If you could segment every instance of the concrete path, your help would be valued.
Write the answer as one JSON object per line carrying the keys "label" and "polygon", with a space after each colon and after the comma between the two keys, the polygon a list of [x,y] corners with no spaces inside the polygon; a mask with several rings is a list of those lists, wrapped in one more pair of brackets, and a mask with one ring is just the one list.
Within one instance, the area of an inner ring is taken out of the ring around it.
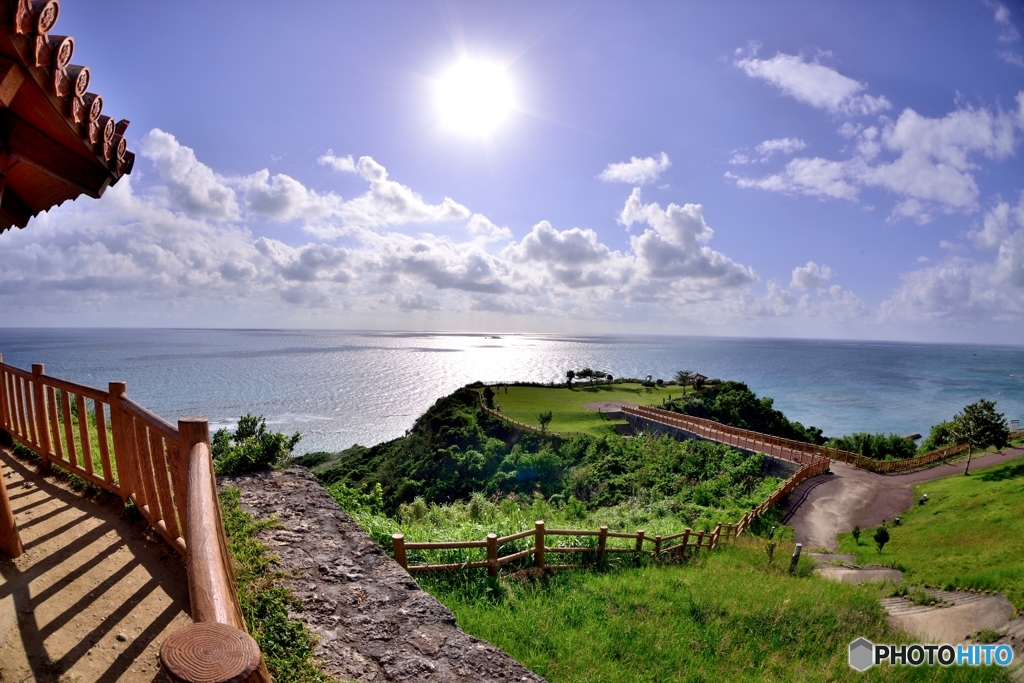
{"label": "concrete path", "polygon": [[904,597],[885,598],[880,602],[889,614],[888,620],[891,626],[902,630],[927,642],[952,644],[965,642],[978,632],[987,629],[997,631],[1007,627],[1014,614],[1013,605],[1001,594],[987,594],[952,591],[929,590],[924,591],[937,602],[937,606],[919,605]]}
{"label": "concrete path", "polygon": [[126,520],[120,506],[90,501],[52,477],[43,477],[4,448],[0,448],[0,460],[25,551],[16,561],[0,556],[0,681],[5,683],[38,682],[145,682],[166,680],[157,661],[158,648],[166,636],[188,624],[188,591],[184,564],[166,544],[147,533],[143,524]]}
{"label": "concrete path", "polygon": [[[852,531],[857,524],[863,528],[876,526],[906,511],[913,505],[911,484],[918,483],[963,473],[965,462],[959,462],[903,474],[886,475],[869,472],[843,463],[833,462],[830,467],[831,473],[806,480],[791,493],[782,522],[794,528],[795,541],[803,543],[807,550],[827,549],[833,552],[837,547],[837,533]],[[1024,456],[1024,448],[1007,448],[1004,452],[973,458],[971,471]]]}

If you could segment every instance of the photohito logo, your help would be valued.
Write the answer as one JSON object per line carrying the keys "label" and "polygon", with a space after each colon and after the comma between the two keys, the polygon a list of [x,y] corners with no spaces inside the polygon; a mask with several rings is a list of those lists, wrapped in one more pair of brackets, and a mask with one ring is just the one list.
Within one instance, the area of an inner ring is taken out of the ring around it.
{"label": "photohito logo", "polygon": [[1005,644],[997,645],[965,644],[951,645],[947,644],[937,645],[932,644],[894,645],[874,644],[862,637],[849,644],[849,664],[851,668],[862,672],[877,664],[904,665],[916,666],[938,664],[945,667],[952,666],[973,666],[994,665],[1006,667],[1012,663],[1014,656],[1012,648]]}

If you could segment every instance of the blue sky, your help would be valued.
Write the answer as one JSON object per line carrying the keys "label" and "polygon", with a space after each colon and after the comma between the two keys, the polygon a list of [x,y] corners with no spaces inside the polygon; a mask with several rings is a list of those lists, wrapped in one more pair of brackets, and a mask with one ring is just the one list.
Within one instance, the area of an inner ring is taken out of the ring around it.
{"label": "blue sky", "polygon": [[[1019,2],[821,3],[424,3],[111,2],[67,0],[55,32],[76,37],[75,62],[89,66],[107,114],[132,120],[128,142],[139,155],[134,172],[99,200],[83,198],[36,218],[26,230],[0,235],[0,305],[25,325],[251,326],[550,332],[635,332],[1019,343],[1024,320],[1024,39],[1024,7]],[[444,124],[437,101],[437,82],[456,65],[464,61],[500,66],[515,106],[488,135],[470,135]]]}

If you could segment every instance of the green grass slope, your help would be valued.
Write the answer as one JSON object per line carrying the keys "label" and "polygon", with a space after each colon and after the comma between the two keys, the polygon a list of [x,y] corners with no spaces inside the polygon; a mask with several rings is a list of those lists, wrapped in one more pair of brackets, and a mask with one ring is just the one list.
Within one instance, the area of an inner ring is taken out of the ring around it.
{"label": "green grass slope", "polygon": [[[859,562],[885,564],[901,568],[909,582],[954,587],[967,587],[1004,592],[1018,610],[1024,610],[1024,460],[1017,460],[973,472],[968,476],[956,476],[916,485],[914,489],[915,505],[901,517],[901,526],[889,528],[891,539],[879,554],[871,538],[874,530],[864,530],[858,546],[850,533],[839,535],[839,552],[856,554]],[[930,499],[924,506],[915,503],[926,492]]]}
{"label": "green grass slope", "polygon": [[462,630],[493,643],[553,683],[604,683],[741,681],[1007,681],[1006,671],[989,668],[876,667],[861,675],[847,666],[848,644],[862,635],[873,642],[913,642],[887,627],[877,588],[835,583],[810,575],[810,563],[803,559],[795,576],[787,575],[788,560],[782,543],[771,566],[760,540],[746,536],[737,545],[706,553],[685,565],[656,565],[598,573],[569,570],[537,582],[504,580],[485,593],[453,584],[452,580],[424,578],[420,582],[454,612]]}

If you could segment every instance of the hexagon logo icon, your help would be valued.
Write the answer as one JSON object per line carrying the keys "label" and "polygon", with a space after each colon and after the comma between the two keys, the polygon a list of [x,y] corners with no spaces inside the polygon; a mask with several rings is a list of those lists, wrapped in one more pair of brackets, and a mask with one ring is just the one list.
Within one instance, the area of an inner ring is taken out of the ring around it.
{"label": "hexagon logo icon", "polygon": [[849,665],[856,670],[862,672],[873,666],[873,653],[874,647],[872,643],[865,638],[861,637],[849,644]]}

